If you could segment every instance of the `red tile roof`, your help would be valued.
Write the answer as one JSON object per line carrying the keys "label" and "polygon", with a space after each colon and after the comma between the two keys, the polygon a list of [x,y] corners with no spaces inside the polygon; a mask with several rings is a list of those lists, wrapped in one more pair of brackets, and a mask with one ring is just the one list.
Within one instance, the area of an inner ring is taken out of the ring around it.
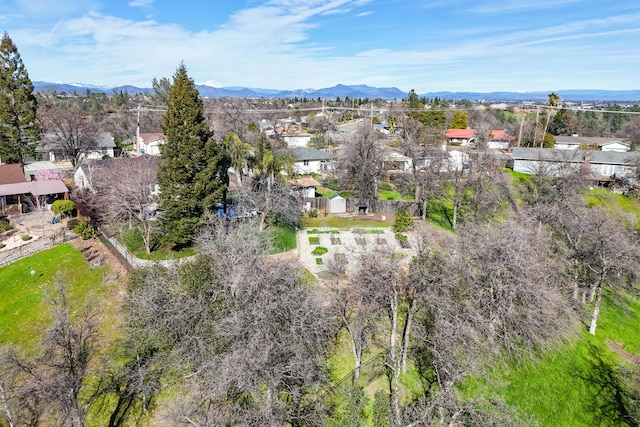
{"label": "red tile roof", "polygon": [[[475,137],[475,129],[448,129],[445,134],[449,139],[470,139]],[[492,140],[497,141],[511,141],[515,139],[513,136],[507,135],[506,130],[491,130]]]}
{"label": "red tile roof", "polygon": [[26,180],[22,165],[18,163],[19,164],[6,164],[0,165],[0,185],[7,184],[11,184],[15,183],[26,182]]}
{"label": "red tile roof", "polygon": [[445,134],[448,138],[469,139],[473,137],[475,132],[475,130],[471,129],[448,129]]}
{"label": "red tile roof", "polygon": [[497,141],[512,141],[516,138],[515,137],[507,134],[505,130],[493,130],[491,131],[492,135],[492,140]]}

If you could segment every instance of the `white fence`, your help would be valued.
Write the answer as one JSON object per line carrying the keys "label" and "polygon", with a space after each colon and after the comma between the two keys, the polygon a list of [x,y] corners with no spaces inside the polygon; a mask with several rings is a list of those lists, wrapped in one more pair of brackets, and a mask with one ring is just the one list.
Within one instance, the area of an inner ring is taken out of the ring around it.
{"label": "white fence", "polygon": [[190,259],[191,257],[172,260],[162,260],[156,261],[141,259],[131,254],[126,247],[119,242],[114,237],[109,237],[103,234],[104,237],[123,258],[134,268],[140,268],[151,267],[157,265],[161,265],[165,267],[170,267],[181,263]]}

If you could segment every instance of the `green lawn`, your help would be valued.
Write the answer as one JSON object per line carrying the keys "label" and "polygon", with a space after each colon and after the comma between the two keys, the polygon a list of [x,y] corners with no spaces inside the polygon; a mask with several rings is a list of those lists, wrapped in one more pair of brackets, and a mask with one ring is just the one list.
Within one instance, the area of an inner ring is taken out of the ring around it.
{"label": "green lawn", "polygon": [[575,427],[628,425],[614,420],[624,412],[619,403],[617,392],[620,384],[616,379],[618,367],[622,360],[608,348],[605,342],[607,338],[622,343],[625,350],[637,355],[640,351],[640,301],[627,296],[622,303],[615,304],[610,300],[604,301],[597,333],[595,337],[583,330],[578,339],[544,355],[540,360],[532,363],[524,363],[505,370],[495,379],[503,385],[493,389],[522,413],[533,416],[541,426],[559,426]]}
{"label": "green lawn", "polygon": [[285,252],[297,248],[296,231],[295,226],[287,224],[277,223],[273,224],[269,227],[273,236],[274,253]]}
{"label": "green lawn", "polygon": [[195,249],[190,247],[177,251],[173,251],[163,248],[158,248],[147,253],[139,230],[136,229],[124,231],[118,238],[127,248],[133,255],[141,259],[156,261],[171,259],[177,259],[184,258],[195,255],[196,253]]}
{"label": "green lawn", "polygon": [[102,284],[103,273],[107,272],[107,267],[92,270],[79,251],[69,244],[63,244],[0,268],[1,283],[0,288],[0,345],[13,344],[24,350],[32,349],[39,340],[50,319],[46,295],[54,289],[58,272],[69,286],[69,299],[83,302],[89,295],[102,294],[107,290],[107,286]]}
{"label": "green lawn", "polygon": [[367,227],[389,227],[393,224],[395,216],[392,214],[385,214],[387,220],[383,221],[374,221],[341,217],[334,216],[329,213],[327,217],[321,216],[316,218],[302,217],[301,228],[317,228],[321,227],[325,228],[348,229],[358,227],[358,228]]}

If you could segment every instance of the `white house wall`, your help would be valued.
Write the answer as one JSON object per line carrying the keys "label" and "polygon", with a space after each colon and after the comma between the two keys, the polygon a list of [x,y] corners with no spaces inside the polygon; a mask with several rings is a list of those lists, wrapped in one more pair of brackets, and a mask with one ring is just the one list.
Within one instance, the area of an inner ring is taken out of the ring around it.
{"label": "white house wall", "polygon": [[310,135],[306,135],[304,136],[284,136],[283,139],[286,143],[288,147],[304,147],[306,146],[308,142],[310,142],[311,137]]}
{"label": "white house wall", "polygon": [[293,167],[294,173],[299,174],[305,174],[318,173],[323,172],[322,165],[324,162],[317,160],[309,160],[306,165],[304,161],[295,162]]}
{"label": "white house wall", "polygon": [[600,151],[607,151],[622,152],[626,152],[630,151],[630,147],[626,145],[615,143],[610,143],[612,144],[607,144],[602,146]]}

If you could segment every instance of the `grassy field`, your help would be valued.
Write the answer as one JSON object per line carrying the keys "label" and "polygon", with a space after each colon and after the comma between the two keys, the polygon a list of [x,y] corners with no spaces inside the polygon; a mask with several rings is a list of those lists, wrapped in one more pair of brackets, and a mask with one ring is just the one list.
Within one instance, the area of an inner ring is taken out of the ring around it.
{"label": "grassy field", "polygon": [[394,224],[395,214],[385,214],[386,219],[384,221],[378,220],[367,220],[348,217],[335,216],[329,213],[326,217],[322,216],[322,215],[316,218],[303,217],[301,223],[301,228],[317,228],[321,227],[328,228],[345,229],[371,227],[389,227]]}
{"label": "grassy field", "polygon": [[297,248],[296,233],[296,228],[292,225],[276,223],[270,226],[269,231],[270,229],[273,236],[274,253],[285,252]]}
{"label": "grassy field", "polygon": [[637,327],[640,320],[640,302],[629,298],[627,307],[619,307],[609,300],[605,302],[596,336],[589,335],[585,330],[576,341],[548,353],[539,360],[532,363],[525,363],[506,370],[494,380],[504,385],[495,388],[496,392],[504,397],[508,403],[516,407],[523,414],[531,415],[541,426],[561,426],[574,427],[627,425],[618,419],[624,413],[617,394],[622,386],[616,378],[620,363],[624,363],[621,358],[607,347],[606,340],[610,339],[624,344],[624,350],[639,354],[640,332]]}
{"label": "grassy field", "polygon": [[186,248],[179,251],[171,251],[161,248],[153,250],[149,253],[147,253],[139,229],[135,229],[124,232],[119,238],[119,239],[133,255],[141,259],[151,260],[154,261],[185,258],[197,254],[194,248]]}
{"label": "grassy field", "polygon": [[38,342],[50,319],[49,308],[47,301],[47,294],[55,289],[55,284],[58,274],[68,285],[70,300],[82,303],[99,295],[103,295],[109,292],[109,285],[103,284],[103,275],[109,268],[91,269],[79,251],[69,244],[63,244],[0,268],[0,274],[2,280],[0,286],[0,345],[13,344],[26,351],[31,350]]}

